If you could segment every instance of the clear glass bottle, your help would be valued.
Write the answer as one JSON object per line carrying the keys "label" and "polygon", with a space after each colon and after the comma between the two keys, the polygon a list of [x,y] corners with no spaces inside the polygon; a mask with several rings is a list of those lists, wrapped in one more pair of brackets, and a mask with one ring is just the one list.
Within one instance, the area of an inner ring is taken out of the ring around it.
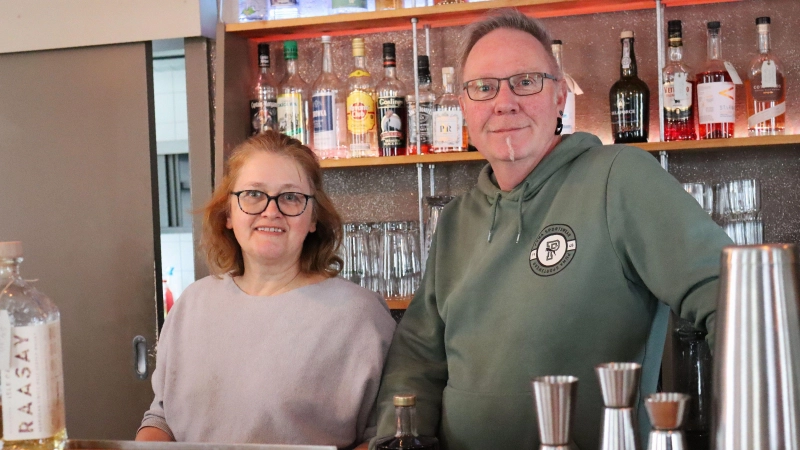
{"label": "clear glass bottle", "polygon": [[298,60],[297,41],[285,41],[283,51],[286,64],[286,73],[280,84],[277,100],[278,104],[277,110],[279,123],[279,128],[282,133],[299,140],[304,144],[309,145],[308,106],[308,86],[298,73]]}
{"label": "clear glass bottle", "polygon": [[609,96],[611,115],[612,133],[615,143],[628,143],[647,142],[649,130],[649,102],[650,92],[645,82],[638,78],[634,44],[634,31],[622,31],[620,36],[622,51],[620,69],[620,78],[610,89]]}
{"label": "clear glass bottle", "polygon": [[[418,58],[418,68],[419,102],[417,102],[413,92],[406,96],[406,100],[408,115],[408,129],[407,154],[426,154],[430,153],[432,141],[432,116],[435,105],[435,95],[431,89],[431,76],[429,68],[429,57],[421,54]],[[416,116],[417,104],[419,104],[419,137],[420,145],[418,150],[417,146],[417,118]]]}
{"label": "clear glass bottle", "polygon": [[354,59],[354,66],[348,77],[346,107],[348,138],[350,157],[373,157],[378,156],[376,117],[376,109],[375,90],[370,73],[366,70],[365,57],[365,48],[363,38],[354,38],[352,42],[352,48]]}
{"label": "clear glass bottle", "polygon": [[433,116],[433,138],[432,153],[438,153],[467,151],[468,137],[463,115],[455,90],[455,70],[451,67],[444,67],[442,72],[444,92],[436,101]]}
{"label": "clear glass bottle", "polygon": [[277,84],[273,78],[269,71],[270,65],[270,51],[269,44],[263,43],[258,43],[259,70],[259,75],[253,90],[253,96],[250,101],[251,135],[255,135],[266,130],[276,130],[278,122],[277,117]]}
{"label": "clear glass bottle", "polygon": [[378,143],[380,156],[398,156],[406,154],[407,114],[405,100],[406,91],[403,83],[397,78],[396,69],[395,43],[383,43],[383,55],[384,77],[376,86],[377,100]]}
{"label": "clear glass bottle", "polygon": [[784,65],[770,52],[770,34],[769,30],[771,21],[769,17],[758,17],[756,21],[759,53],[751,62],[745,82],[746,100],[748,123],[748,132],[749,136],[784,135],[786,112],[786,83]]}
{"label": "clear glass bottle", "polygon": [[59,311],[52,301],[21,278],[19,270],[23,255],[21,242],[0,242],[0,333],[4,334],[5,347],[0,349],[0,377],[2,384],[3,449],[62,449],[67,438],[65,420],[63,373]]}
{"label": "clear glass bottle", "polygon": [[274,20],[298,18],[299,16],[299,0],[270,0],[269,11],[269,19]]}
{"label": "clear glass bottle", "polygon": [[664,141],[691,140],[696,139],[695,124],[693,100],[694,100],[694,79],[691,73],[691,69],[683,63],[682,25],[680,20],[668,21],[668,34],[669,42],[667,64],[664,68],[663,72],[664,124]]}
{"label": "clear glass bottle", "polygon": [[[565,107],[563,112],[562,119],[563,128],[562,129],[562,135],[571,134],[575,132],[575,95],[568,83],[568,89]],[[552,53],[555,58],[560,72],[566,78],[567,76],[563,69],[562,42],[561,40],[553,40],[551,46]]]}
{"label": "clear glass bottle", "polygon": [[393,401],[395,407],[397,428],[396,435],[379,438],[376,443],[377,450],[395,450],[404,449],[427,450],[438,450],[439,446],[438,439],[434,437],[423,436],[419,436],[417,432],[416,413],[416,395],[395,395]]}
{"label": "clear glass bottle", "polygon": [[721,58],[721,49],[720,22],[707,22],[707,59],[697,76],[697,101],[699,125],[698,138],[703,139],[730,138],[734,137],[735,109],[735,86],[730,75]]}
{"label": "clear glass bottle", "polygon": [[334,14],[345,13],[351,13],[368,12],[368,4],[367,0],[332,0],[332,5],[331,10]]}
{"label": "clear glass bottle", "polygon": [[347,150],[345,92],[344,86],[333,73],[331,47],[331,36],[322,36],[321,40],[323,47],[323,58],[322,71],[312,86],[313,149],[321,159],[338,159],[347,157]]}

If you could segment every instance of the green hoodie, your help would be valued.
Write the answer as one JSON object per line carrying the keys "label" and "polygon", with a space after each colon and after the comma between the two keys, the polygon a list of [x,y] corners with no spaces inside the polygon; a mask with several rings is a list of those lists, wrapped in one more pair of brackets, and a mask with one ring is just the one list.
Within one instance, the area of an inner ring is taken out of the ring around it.
{"label": "green hoodie", "polygon": [[396,331],[385,367],[379,397],[379,436],[395,434],[393,394],[416,393],[419,434],[439,436],[444,449],[532,449],[540,445],[531,393],[531,378],[544,375],[573,375],[579,378],[576,412],[571,434],[579,449],[594,449],[600,441],[603,403],[594,367],[605,362],[635,361],[643,365],[638,414],[642,431],[649,427],[641,400],[656,389],[669,308],[701,329],[713,330],[721,249],[732,242],[673,177],[663,170],[652,156],[638,149],[619,145],[603,146],[596,136],[580,132],[565,138],[516,188],[506,193],[497,188],[490,165],[482,170],[476,188],[449,203],[440,217],[422,283]]}

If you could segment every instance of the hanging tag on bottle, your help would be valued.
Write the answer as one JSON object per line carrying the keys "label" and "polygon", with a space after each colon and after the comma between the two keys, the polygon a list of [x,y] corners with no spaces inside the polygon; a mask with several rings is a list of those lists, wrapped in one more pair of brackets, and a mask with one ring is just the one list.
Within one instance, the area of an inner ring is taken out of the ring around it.
{"label": "hanging tag on bottle", "polygon": [[776,64],[772,61],[768,60],[762,63],[761,70],[762,81],[761,86],[763,88],[777,88]]}
{"label": "hanging tag on bottle", "polygon": [[577,95],[581,95],[584,93],[583,92],[576,82],[570,75],[566,74],[564,74],[564,75],[568,88],[573,94]]}
{"label": "hanging tag on bottle", "polygon": [[674,101],[682,101],[687,99],[686,94],[686,72],[675,72],[673,81],[674,97]]}
{"label": "hanging tag on bottle", "polygon": [[12,332],[10,318],[9,314],[7,310],[0,310],[0,370],[6,370],[10,369],[11,363],[11,350]]}
{"label": "hanging tag on bottle", "polygon": [[728,61],[724,61],[724,64],[728,73],[732,80],[734,84],[739,85],[743,84],[743,83],[734,66]]}

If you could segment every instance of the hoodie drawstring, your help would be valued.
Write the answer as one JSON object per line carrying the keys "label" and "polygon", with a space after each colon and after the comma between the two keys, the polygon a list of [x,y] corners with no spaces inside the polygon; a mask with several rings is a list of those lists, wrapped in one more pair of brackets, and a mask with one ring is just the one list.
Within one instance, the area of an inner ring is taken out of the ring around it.
{"label": "hoodie drawstring", "polygon": [[516,239],[516,243],[518,243],[521,235],[523,224],[523,214],[522,210],[523,206],[523,200],[528,187],[528,183],[526,180],[523,184],[522,192],[518,199],[518,231]]}
{"label": "hoodie drawstring", "polygon": [[495,196],[492,211],[492,219],[488,235],[487,242],[491,242],[493,234],[495,223],[497,211],[501,195],[499,191]]}

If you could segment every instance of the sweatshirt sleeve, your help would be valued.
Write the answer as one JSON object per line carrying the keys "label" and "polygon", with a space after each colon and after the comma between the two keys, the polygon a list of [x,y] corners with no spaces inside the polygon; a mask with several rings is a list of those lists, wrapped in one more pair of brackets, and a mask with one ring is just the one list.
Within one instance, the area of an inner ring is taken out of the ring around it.
{"label": "sweatshirt sleeve", "polygon": [[176,439],[166,420],[163,404],[163,394],[165,386],[165,374],[167,355],[169,344],[169,325],[171,321],[168,319],[164,325],[157,345],[156,358],[156,366],[151,378],[152,387],[154,394],[154,398],[149,410],[145,412],[139,430],[145,427],[153,427],[158,428],[165,432],[174,440]]}
{"label": "sweatshirt sleeve", "polygon": [[[397,394],[416,394],[416,402],[418,434],[436,437],[439,426],[443,391],[447,382],[448,374],[444,344],[444,323],[438,310],[435,292],[435,271],[436,239],[433,240],[422,284],[416,293],[397,328],[388,354],[378,398],[378,425],[377,436],[381,437],[394,434],[396,430],[395,411],[393,404],[393,396]],[[370,445],[371,450],[375,448],[375,438]]]}
{"label": "sweatshirt sleeve", "polygon": [[707,340],[713,349],[714,339],[714,324],[722,247],[733,244],[726,234],[668,172],[664,170],[652,156],[640,150],[627,147],[619,151],[610,168],[607,186],[607,219],[612,242],[627,278],[632,282],[644,284],[656,298],[665,303],[679,316],[694,323],[696,328],[708,331]]}

